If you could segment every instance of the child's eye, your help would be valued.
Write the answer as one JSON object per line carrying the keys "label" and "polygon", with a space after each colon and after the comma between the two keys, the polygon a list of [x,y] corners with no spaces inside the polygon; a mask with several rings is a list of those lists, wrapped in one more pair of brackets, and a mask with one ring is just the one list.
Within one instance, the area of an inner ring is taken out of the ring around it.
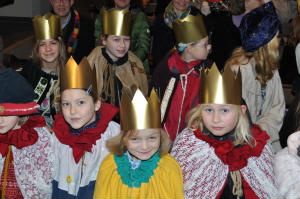
{"label": "child's eye", "polygon": [[39,45],[40,47],[45,46],[45,43],[40,43]]}
{"label": "child's eye", "polygon": [[77,102],[79,103],[78,104],[80,105],[85,104],[85,101],[81,100]]}
{"label": "child's eye", "polygon": [[135,137],[133,137],[129,139],[132,141],[137,141],[139,139]]}
{"label": "child's eye", "polygon": [[226,108],[225,108],[221,110],[223,113],[228,113],[230,110]]}
{"label": "child's eye", "polygon": [[115,42],[119,42],[120,40],[121,39],[116,39],[118,38],[112,40]]}
{"label": "child's eye", "polygon": [[206,107],[205,112],[211,112],[214,111],[210,108],[207,108]]}
{"label": "child's eye", "polygon": [[69,103],[68,102],[64,102],[63,101],[62,106],[65,107],[69,106]]}
{"label": "child's eye", "polygon": [[150,140],[156,140],[158,138],[156,136],[152,136],[151,135]]}
{"label": "child's eye", "polygon": [[51,42],[51,45],[57,45],[57,43],[58,42],[55,41]]}

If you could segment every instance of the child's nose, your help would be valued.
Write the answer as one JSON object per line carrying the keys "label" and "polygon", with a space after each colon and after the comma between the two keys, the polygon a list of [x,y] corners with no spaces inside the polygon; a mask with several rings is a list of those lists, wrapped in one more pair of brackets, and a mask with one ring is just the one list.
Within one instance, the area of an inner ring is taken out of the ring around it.
{"label": "child's nose", "polygon": [[121,47],[125,47],[125,43],[124,39],[121,39],[120,41],[120,45]]}
{"label": "child's nose", "polygon": [[213,121],[215,122],[219,122],[220,120],[220,118],[219,113],[215,112],[213,114]]}
{"label": "child's nose", "polygon": [[142,141],[142,149],[147,149],[148,145],[146,140]]}
{"label": "child's nose", "polygon": [[72,114],[76,113],[76,107],[74,105],[70,105],[70,113]]}

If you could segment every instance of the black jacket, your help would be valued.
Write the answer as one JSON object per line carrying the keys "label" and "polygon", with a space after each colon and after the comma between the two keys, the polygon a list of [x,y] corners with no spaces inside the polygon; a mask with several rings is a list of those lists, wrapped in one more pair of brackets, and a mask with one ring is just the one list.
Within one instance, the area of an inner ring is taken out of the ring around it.
{"label": "black jacket", "polygon": [[[88,56],[91,51],[94,47],[94,42],[95,44],[94,37],[94,26],[93,21],[79,14],[79,22],[80,26],[78,36],[78,41],[77,46],[74,53],[72,55],[76,62],[79,63],[84,56]],[[72,36],[74,27],[75,19],[75,14],[73,10],[71,12],[71,17],[69,23],[64,27],[63,32],[63,40],[66,46],[70,36]]]}

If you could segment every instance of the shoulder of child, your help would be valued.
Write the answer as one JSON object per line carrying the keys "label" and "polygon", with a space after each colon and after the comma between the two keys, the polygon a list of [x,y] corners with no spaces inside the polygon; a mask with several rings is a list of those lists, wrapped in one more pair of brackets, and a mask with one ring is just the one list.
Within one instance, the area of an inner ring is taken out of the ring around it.
{"label": "shoulder of child", "polygon": [[129,50],[128,53],[128,60],[132,62],[136,63],[137,67],[142,68],[143,68],[143,64],[141,60],[132,52]]}
{"label": "shoulder of child", "polygon": [[100,170],[103,170],[116,168],[116,165],[114,159],[114,154],[111,153],[107,155],[103,160],[101,164]]}
{"label": "shoulder of child", "polygon": [[179,168],[179,170],[181,170],[179,165],[177,161],[168,153],[168,154],[163,155],[160,160],[159,163],[159,167],[169,173],[177,172]]}

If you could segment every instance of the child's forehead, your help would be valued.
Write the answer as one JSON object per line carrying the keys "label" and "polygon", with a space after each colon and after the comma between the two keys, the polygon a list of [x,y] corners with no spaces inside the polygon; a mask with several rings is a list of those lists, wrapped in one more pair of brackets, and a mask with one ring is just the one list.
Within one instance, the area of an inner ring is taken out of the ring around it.
{"label": "child's forehead", "polygon": [[131,135],[134,136],[147,136],[149,135],[160,134],[160,129],[156,128],[151,128],[149,129],[145,129],[137,130],[133,131]]}
{"label": "child's forehead", "polygon": [[63,98],[67,99],[70,98],[68,99],[79,98],[85,98],[89,96],[86,92],[85,90],[76,88],[71,88],[73,89],[67,89],[63,91],[61,95],[62,95],[62,99],[65,99]]}
{"label": "child's forehead", "polygon": [[119,39],[123,38],[127,38],[126,39],[130,38],[130,36],[116,35],[108,35],[109,38],[121,38]]}
{"label": "child's forehead", "polygon": [[232,104],[202,104],[202,106],[207,107],[221,108],[224,107],[230,107],[231,108],[236,106]]}

